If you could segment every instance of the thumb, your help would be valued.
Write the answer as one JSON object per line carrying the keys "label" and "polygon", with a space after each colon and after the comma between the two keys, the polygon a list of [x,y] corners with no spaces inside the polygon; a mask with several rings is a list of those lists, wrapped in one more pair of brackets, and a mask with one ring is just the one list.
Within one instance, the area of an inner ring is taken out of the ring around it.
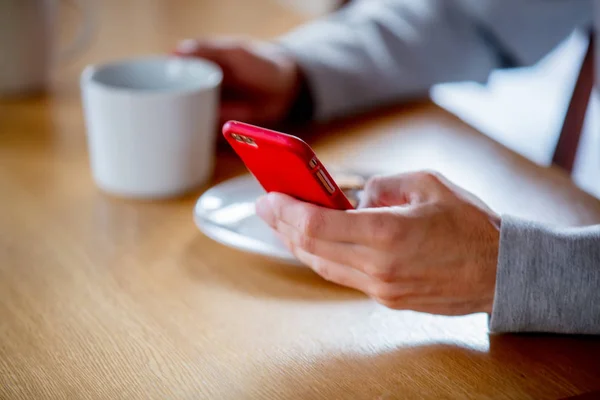
{"label": "thumb", "polygon": [[445,179],[437,173],[424,171],[420,172],[403,173],[389,176],[380,176],[372,177],[367,183],[358,208],[388,207],[414,204],[428,202],[438,198],[449,189],[444,185]]}

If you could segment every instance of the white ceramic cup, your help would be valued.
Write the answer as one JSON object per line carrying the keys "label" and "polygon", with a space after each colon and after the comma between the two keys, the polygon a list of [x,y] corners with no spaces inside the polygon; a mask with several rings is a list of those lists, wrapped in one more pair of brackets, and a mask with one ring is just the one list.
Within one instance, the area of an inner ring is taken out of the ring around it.
{"label": "white ceramic cup", "polygon": [[60,4],[58,0],[0,0],[0,97],[20,96],[43,91],[47,88],[52,69],[56,62],[68,59],[85,48],[92,36],[93,14],[90,0],[71,0],[71,4],[77,7],[82,19],[78,33],[69,47],[61,51],[57,49],[58,14]]}
{"label": "white ceramic cup", "polygon": [[172,197],[189,191],[205,183],[211,176],[214,166],[219,94],[222,72],[217,65],[206,60],[157,56],[122,61],[96,66],[88,66],[82,74],[81,84],[92,174],[98,186],[106,192],[127,197],[156,198]]}

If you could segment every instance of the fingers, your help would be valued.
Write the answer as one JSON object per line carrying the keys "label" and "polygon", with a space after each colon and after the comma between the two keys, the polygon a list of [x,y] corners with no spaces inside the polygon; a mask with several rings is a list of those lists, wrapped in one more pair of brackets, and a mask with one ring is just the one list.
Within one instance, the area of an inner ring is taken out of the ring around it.
{"label": "fingers", "polygon": [[294,227],[280,220],[275,220],[272,226],[282,241],[290,248],[296,248],[324,259],[335,263],[344,265],[357,270],[367,275],[373,280],[378,282],[387,283],[408,279],[414,282],[419,281],[418,275],[413,272],[411,268],[402,267],[406,254],[412,254],[408,252],[402,252],[403,241],[394,242],[394,248],[400,251],[400,256],[388,251],[382,251],[378,248],[359,244],[343,242],[328,241],[305,235]]}
{"label": "fingers", "polygon": [[431,312],[437,310],[441,311],[445,303],[435,295],[435,289],[426,283],[409,281],[392,283],[384,282],[370,275],[348,266],[308,252],[292,243],[289,239],[282,235],[280,237],[299,261],[308,266],[325,280],[361,291],[379,303],[389,308],[396,309],[408,309],[425,312]]}
{"label": "fingers", "polygon": [[178,43],[174,51],[175,55],[194,57],[206,58],[216,62],[220,61],[227,56],[228,52],[233,49],[239,47],[242,40],[238,38],[228,37],[217,37],[204,40],[194,39],[187,39]]}
{"label": "fingers", "polygon": [[249,102],[243,101],[228,101],[224,100],[220,107],[220,117],[223,122],[231,120],[244,121],[253,121],[256,117],[256,111],[254,107]]}
{"label": "fingers", "polygon": [[422,171],[424,172],[405,173],[389,176],[377,176],[372,178],[367,182],[359,208],[382,207],[408,205],[432,201],[438,198],[449,191],[445,179],[440,175],[434,172]]}
{"label": "fingers", "polygon": [[203,58],[212,61],[220,66],[223,71],[223,89],[228,90],[234,90],[237,92],[253,89],[251,82],[240,78],[239,70],[244,67],[248,67],[248,60],[251,56],[247,48],[247,41],[239,38],[229,37],[219,37],[204,40],[188,39],[179,43],[175,49],[174,54],[182,57],[192,57]]}
{"label": "fingers", "polygon": [[237,37],[220,37],[201,40],[185,40],[178,45],[174,53],[179,56],[203,58],[217,63],[223,71],[223,79],[221,89],[221,120],[239,120],[262,125],[268,125],[279,122],[286,116],[297,94],[301,77],[295,60],[274,43],[255,41]]}
{"label": "fingers", "polygon": [[277,220],[274,227],[282,239],[291,246],[335,263],[346,265],[367,274],[373,270],[377,260],[380,254],[363,245],[357,244],[327,241],[308,236],[302,235],[300,231],[280,220]]}
{"label": "fingers", "polygon": [[288,82],[281,82],[280,64],[282,57],[276,50],[277,46],[264,42],[254,42],[248,39],[236,37],[219,37],[202,40],[189,39],[183,41],[176,47],[175,54],[184,57],[196,57],[208,59],[220,65],[224,73],[224,88],[247,91],[251,93],[262,93],[269,90],[275,90]]}
{"label": "fingers", "polygon": [[271,193],[257,201],[256,208],[257,214],[272,227],[276,228],[278,223],[281,222],[291,226],[305,236],[316,238],[323,240],[342,242],[353,242],[352,238],[357,235],[348,229],[351,223],[349,215],[345,215],[343,211],[330,210],[297,200],[289,196],[278,193]]}
{"label": "fingers", "polygon": [[292,245],[291,244],[290,249],[295,256],[304,264],[308,266],[323,278],[328,281],[358,290],[364,293],[368,293],[368,289],[371,284],[368,276],[357,270],[325,259],[309,253]]}
{"label": "fingers", "polygon": [[257,201],[256,208],[257,214],[272,227],[276,228],[279,220],[297,230],[303,236],[327,241],[357,244],[378,248],[388,246],[408,233],[410,226],[409,221],[404,222],[402,216],[393,212],[382,210],[344,211],[328,209],[297,200],[289,196],[278,193],[271,193]]}

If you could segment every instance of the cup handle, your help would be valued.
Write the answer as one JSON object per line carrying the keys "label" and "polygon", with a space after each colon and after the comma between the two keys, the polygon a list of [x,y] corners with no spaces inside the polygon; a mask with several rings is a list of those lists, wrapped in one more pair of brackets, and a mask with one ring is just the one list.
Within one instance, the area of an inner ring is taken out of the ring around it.
{"label": "cup handle", "polygon": [[91,40],[94,32],[94,22],[95,24],[93,9],[91,0],[64,0],[79,11],[82,20],[80,23],[75,37],[71,44],[64,50],[59,53],[59,60],[64,62],[69,60],[85,49]]}

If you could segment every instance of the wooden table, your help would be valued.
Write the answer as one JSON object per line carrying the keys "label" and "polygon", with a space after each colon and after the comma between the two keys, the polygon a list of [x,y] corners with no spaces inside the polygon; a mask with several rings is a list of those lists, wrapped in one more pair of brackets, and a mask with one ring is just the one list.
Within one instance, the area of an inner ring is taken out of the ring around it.
{"label": "wooden table", "polygon": [[[52,94],[42,98],[0,102],[0,399],[268,399],[519,398],[552,399],[600,389],[600,342],[597,338],[532,335],[488,335],[486,315],[451,318],[384,309],[360,294],[326,283],[306,269],[292,268],[226,248],[201,235],[192,221],[193,204],[204,188],[182,199],[154,203],[115,199],[98,191],[90,178],[77,78],[85,63],[169,50],[178,38],[213,33],[249,33],[258,37],[272,37],[303,20],[270,0],[170,1],[98,1],[99,32],[93,47],[79,61],[61,68]],[[600,222],[600,202],[575,188],[567,176],[557,170],[539,167],[502,147],[450,115],[427,103],[391,109],[325,127],[312,142],[325,162],[371,171],[397,171],[425,168],[438,169],[485,200],[497,210],[564,224],[580,225]],[[231,153],[220,154],[214,183],[243,172],[243,167]]]}

